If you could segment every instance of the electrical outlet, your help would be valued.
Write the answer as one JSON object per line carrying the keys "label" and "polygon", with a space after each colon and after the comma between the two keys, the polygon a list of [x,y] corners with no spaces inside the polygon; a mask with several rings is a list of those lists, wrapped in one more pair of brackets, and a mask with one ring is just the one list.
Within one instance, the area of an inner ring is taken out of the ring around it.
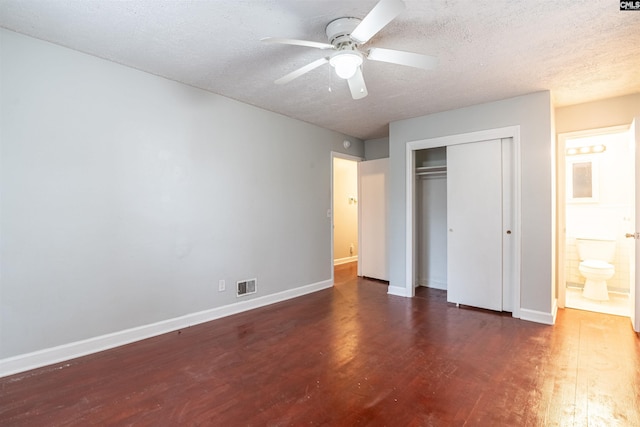
{"label": "electrical outlet", "polygon": [[219,284],[218,288],[219,292],[225,291],[226,287],[225,282],[225,280],[219,280]]}

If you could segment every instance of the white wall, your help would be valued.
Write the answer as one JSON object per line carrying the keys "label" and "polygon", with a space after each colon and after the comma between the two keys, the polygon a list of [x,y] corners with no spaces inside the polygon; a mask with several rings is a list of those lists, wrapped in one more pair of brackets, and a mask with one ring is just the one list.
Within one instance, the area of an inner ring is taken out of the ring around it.
{"label": "white wall", "polygon": [[[593,202],[569,202],[566,207],[566,214],[567,218],[566,231],[568,237],[589,237],[605,239],[612,239],[621,234],[624,239],[624,230],[622,223],[625,216],[629,216],[633,207],[632,196],[634,175],[631,160],[634,152],[630,143],[631,138],[628,132],[594,136],[590,138],[571,140],[567,140],[566,147],[573,147],[602,144],[606,146],[606,152],[581,156],[566,156],[568,166],[570,161],[594,161],[598,172],[594,174],[594,187],[598,189],[598,199]],[[567,168],[568,175],[571,170]]]}
{"label": "white wall", "polygon": [[[1,298],[0,359],[236,303],[235,281],[257,277],[259,297],[331,279],[330,181],[331,151],[343,151],[342,140],[351,139],[350,154],[363,156],[362,141],[100,59],[1,29],[1,211],[0,228]],[[218,292],[218,280],[226,279],[227,292]]]}
{"label": "white wall", "polygon": [[521,308],[547,318],[552,315],[554,299],[553,286],[552,247],[554,243],[554,231],[552,225],[554,191],[552,153],[552,114],[550,93],[546,91],[518,97],[391,123],[390,128],[390,237],[390,285],[400,287],[406,287],[405,267],[407,254],[405,238],[406,216],[405,184],[406,168],[405,150],[406,142],[510,126],[520,125],[521,138],[522,250],[521,281]]}

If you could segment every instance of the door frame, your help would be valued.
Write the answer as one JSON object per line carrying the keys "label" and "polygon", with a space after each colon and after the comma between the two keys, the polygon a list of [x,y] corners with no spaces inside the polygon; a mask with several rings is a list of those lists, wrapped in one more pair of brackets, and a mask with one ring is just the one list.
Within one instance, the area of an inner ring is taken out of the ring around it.
{"label": "door frame", "polygon": [[406,161],[406,205],[405,209],[406,219],[406,258],[405,268],[406,282],[403,296],[410,297],[415,296],[415,269],[416,245],[414,233],[415,228],[415,187],[415,151],[425,149],[496,139],[512,138],[513,144],[513,200],[513,235],[512,298],[512,316],[516,318],[520,317],[521,306],[520,302],[521,286],[520,274],[521,270],[521,167],[520,125],[472,132],[411,141],[407,142],[405,147]]}
{"label": "door frame", "polygon": [[[330,212],[328,213],[330,217],[330,244],[331,282],[334,283],[334,215],[334,158],[339,158],[352,161],[358,163],[365,160],[364,158],[339,152],[331,151],[330,154]],[[361,213],[359,202],[357,210],[358,214],[358,248],[360,248],[360,241],[361,237],[360,222]],[[358,275],[360,275],[360,263],[358,263]],[[359,181],[358,184],[358,189],[357,200],[359,200]]]}
{"label": "door frame", "polygon": [[630,265],[630,288],[634,306],[632,307],[630,319],[632,324],[632,328],[636,333],[640,333],[640,276],[637,271],[640,264],[640,242],[637,234],[640,227],[640,127],[640,116],[636,116],[632,121],[630,127],[630,131],[633,142],[635,177],[635,207],[634,205],[635,215],[634,221],[635,230],[629,231],[636,234],[633,244],[635,252],[635,260],[632,261],[633,265]]}

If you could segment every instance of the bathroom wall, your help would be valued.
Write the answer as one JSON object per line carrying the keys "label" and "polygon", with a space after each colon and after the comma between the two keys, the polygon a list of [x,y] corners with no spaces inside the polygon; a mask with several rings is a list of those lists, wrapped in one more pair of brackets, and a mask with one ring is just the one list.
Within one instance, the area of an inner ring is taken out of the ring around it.
{"label": "bathroom wall", "polygon": [[[598,188],[598,197],[596,202],[568,202],[566,209],[566,223],[567,231],[565,272],[567,283],[583,285],[585,281],[578,271],[579,259],[575,239],[579,237],[616,240],[615,276],[607,282],[610,291],[629,292],[629,242],[624,237],[625,230],[630,228],[629,222],[633,210],[631,193],[634,176],[631,161],[633,153],[629,133],[621,133],[566,140],[566,148],[602,144],[606,146],[606,152],[586,155],[580,157],[598,162],[598,173],[594,174],[595,184]],[[571,160],[575,156],[568,156],[567,161]]]}

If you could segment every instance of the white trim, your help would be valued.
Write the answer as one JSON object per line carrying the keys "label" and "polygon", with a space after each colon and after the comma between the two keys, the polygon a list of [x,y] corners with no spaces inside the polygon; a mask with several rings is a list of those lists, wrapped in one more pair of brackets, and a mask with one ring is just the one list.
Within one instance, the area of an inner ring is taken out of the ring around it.
{"label": "white trim", "polygon": [[415,226],[414,222],[415,178],[415,151],[417,150],[496,139],[513,138],[514,160],[513,170],[514,178],[514,208],[513,229],[514,251],[515,255],[514,259],[513,274],[515,281],[512,294],[513,300],[512,316],[516,318],[521,317],[521,276],[521,170],[520,125],[467,133],[410,141],[406,143],[406,223],[406,249],[405,266],[406,288],[405,293],[407,297],[415,296],[414,283],[414,259],[415,255],[414,246],[414,232]]}
{"label": "white trim", "polygon": [[349,263],[358,261],[358,257],[357,255],[355,256],[347,257],[334,260],[334,266],[341,265]]}
{"label": "white trim", "polygon": [[[634,250],[630,255],[635,251],[635,259],[630,257],[629,261],[630,273],[630,290],[631,314],[630,318],[633,329],[636,333],[640,333],[640,274],[637,272],[640,265],[640,239],[634,239]],[[640,115],[633,119],[630,128],[630,134],[634,155],[633,163],[635,174],[635,190],[634,199],[635,203],[634,208],[634,217],[632,217],[632,224],[636,228],[630,232],[636,233],[640,226],[640,125]]]}
{"label": "white trim", "polygon": [[[357,164],[357,198],[358,202],[357,207],[357,246],[359,252],[362,245],[362,227],[361,225],[362,213],[361,194],[362,196],[361,177],[361,166],[359,161]],[[356,272],[357,276],[362,276],[362,263],[358,261],[357,266],[357,270]],[[356,254],[356,261],[358,260]],[[334,265],[336,265],[335,262],[334,260]]]}
{"label": "white trim", "polygon": [[[400,286],[395,286],[389,285],[387,294],[392,295],[404,297],[410,297],[414,295],[407,295],[407,288]],[[412,290],[413,292],[413,287]]]}
{"label": "white trim", "polygon": [[554,325],[556,320],[558,307],[556,298],[554,299],[552,309],[550,313],[526,309],[522,308],[520,311],[520,319],[527,321],[550,325]]}
{"label": "white trim", "polygon": [[573,131],[558,133],[558,139],[562,141],[565,145],[567,139],[573,139],[589,137],[603,135],[621,133],[628,131],[631,127],[631,123],[627,124],[610,126],[599,128],[595,128]]}
{"label": "white trim", "polygon": [[415,244],[413,231],[415,228],[414,208],[415,194],[415,152],[416,148],[413,148],[413,143],[408,142],[406,148],[406,230],[406,250],[405,282],[407,297],[415,297],[415,291],[414,282],[415,272],[414,268],[415,262]]}
{"label": "white trim", "polygon": [[339,152],[331,151],[331,159],[335,158],[335,157],[353,161],[358,162],[364,161],[364,158],[359,156],[351,155]]}
{"label": "white trim", "polygon": [[443,290],[447,290],[447,282],[435,280],[422,279],[424,280],[418,280],[417,283],[418,286],[428,287],[429,288]]}
{"label": "white trim", "polygon": [[333,280],[326,280],[320,282],[228,305],[186,315],[146,325],[70,343],[0,360],[0,377],[6,376],[58,363],[156,336],[199,324],[294,298],[333,287]]}

